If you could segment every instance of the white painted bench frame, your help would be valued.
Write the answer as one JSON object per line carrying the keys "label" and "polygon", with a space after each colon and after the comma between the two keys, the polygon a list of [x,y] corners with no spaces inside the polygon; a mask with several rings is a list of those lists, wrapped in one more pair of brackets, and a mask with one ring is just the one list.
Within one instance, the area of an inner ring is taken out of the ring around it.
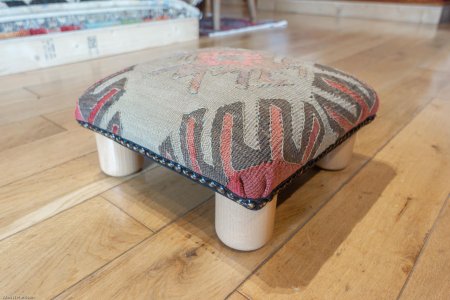
{"label": "white painted bench frame", "polygon": [[[215,193],[215,226],[217,235],[224,244],[234,249],[244,251],[251,251],[262,247],[269,241],[273,233],[277,199],[277,195],[266,206],[259,210],[253,211],[242,206],[218,193]],[[127,148],[114,141],[96,133],[96,139],[99,157],[100,167],[103,172],[111,176],[126,176],[139,171],[143,168],[144,159],[142,155]],[[356,138],[356,133],[319,161],[316,165],[323,169],[330,170],[340,170],[346,167],[351,161],[354,143]]]}

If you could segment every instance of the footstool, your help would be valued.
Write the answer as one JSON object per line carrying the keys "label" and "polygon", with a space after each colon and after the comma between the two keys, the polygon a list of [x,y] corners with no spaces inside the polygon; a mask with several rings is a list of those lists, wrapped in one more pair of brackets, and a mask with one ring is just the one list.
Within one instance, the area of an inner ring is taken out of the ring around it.
{"label": "footstool", "polygon": [[264,245],[270,238],[273,230],[277,193],[295,177],[314,165],[331,170],[346,168],[350,161],[356,131],[373,120],[378,108],[378,97],[372,89],[354,77],[330,67],[263,52],[240,49],[210,48],[174,54],[127,68],[95,83],[79,99],[76,109],[76,118],[81,125],[95,132],[101,169],[110,176],[125,176],[138,171],[142,168],[144,156],[198,183],[214,190],[216,215],[215,224],[217,234],[224,244],[239,250],[254,250]]}

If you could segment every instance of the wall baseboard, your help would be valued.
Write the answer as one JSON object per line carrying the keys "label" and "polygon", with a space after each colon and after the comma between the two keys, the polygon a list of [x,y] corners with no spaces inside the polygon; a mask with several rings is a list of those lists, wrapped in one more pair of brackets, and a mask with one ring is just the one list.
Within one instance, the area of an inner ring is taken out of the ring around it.
{"label": "wall baseboard", "polygon": [[450,21],[450,5],[433,5],[415,4],[375,2],[343,1],[336,1],[300,0],[258,0],[258,8],[264,10],[270,10],[274,11],[307,14],[330,16],[346,18],[358,18],[405,22],[421,24],[437,24]]}

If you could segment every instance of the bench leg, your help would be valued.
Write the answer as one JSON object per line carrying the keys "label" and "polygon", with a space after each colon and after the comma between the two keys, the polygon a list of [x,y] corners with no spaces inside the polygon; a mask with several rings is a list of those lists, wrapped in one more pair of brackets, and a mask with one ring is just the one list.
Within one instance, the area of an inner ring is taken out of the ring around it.
{"label": "bench leg", "polygon": [[121,145],[116,142],[97,133],[95,133],[100,165],[101,170],[108,175],[117,177],[130,175],[142,169],[144,161],[143,156]]}
{"label": "bench leg", "polygon": [[265,207],[256,211],[250,210],[236,203],[220,194],[216,193],[215,198],[215,226],[217,235],[224,244],[236,250],[249,251],[258,249],[265,245],[270,239],[273,233],[276,207],[277,195]]}
{"label": "bench leg", "polygon": [[326,170],[340,170],[346,168],[349,164],[351,160],[353,153],[353,148],[356,138],[356,133],[332,151],[319,161],[315,164],[319,167]]}

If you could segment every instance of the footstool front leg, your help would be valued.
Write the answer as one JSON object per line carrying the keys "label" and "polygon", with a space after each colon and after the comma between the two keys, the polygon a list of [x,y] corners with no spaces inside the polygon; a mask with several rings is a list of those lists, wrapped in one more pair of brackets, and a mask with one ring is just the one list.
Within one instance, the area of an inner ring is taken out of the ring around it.
{"label": "footstool front leg", "polygon": [[217,235],[224,244],[236,250],[247,251],[255,250],[265,245],[271,237],[273,232],[276,208],[277,196],[274,197],[266,206],[259,210],[250,210],[216,192],[215,197],[215,226]]}
{"label": "footstool front leg", "polygon": [[143,156],[121,145],[116,142],[97,133],[95,133],[98,152],[100,167],[105,174],[116,177],[125,176],[135,173],[142,169],[144,161]]}
{"label": "footstool front leg", "polygon": [[347,167],[350,163],[351,159],[353,155],[353,149],[356,138],[356,134],[355,134],[349,138],[320,160],[315,164],[319,167],[326,170],[341,170]]}

